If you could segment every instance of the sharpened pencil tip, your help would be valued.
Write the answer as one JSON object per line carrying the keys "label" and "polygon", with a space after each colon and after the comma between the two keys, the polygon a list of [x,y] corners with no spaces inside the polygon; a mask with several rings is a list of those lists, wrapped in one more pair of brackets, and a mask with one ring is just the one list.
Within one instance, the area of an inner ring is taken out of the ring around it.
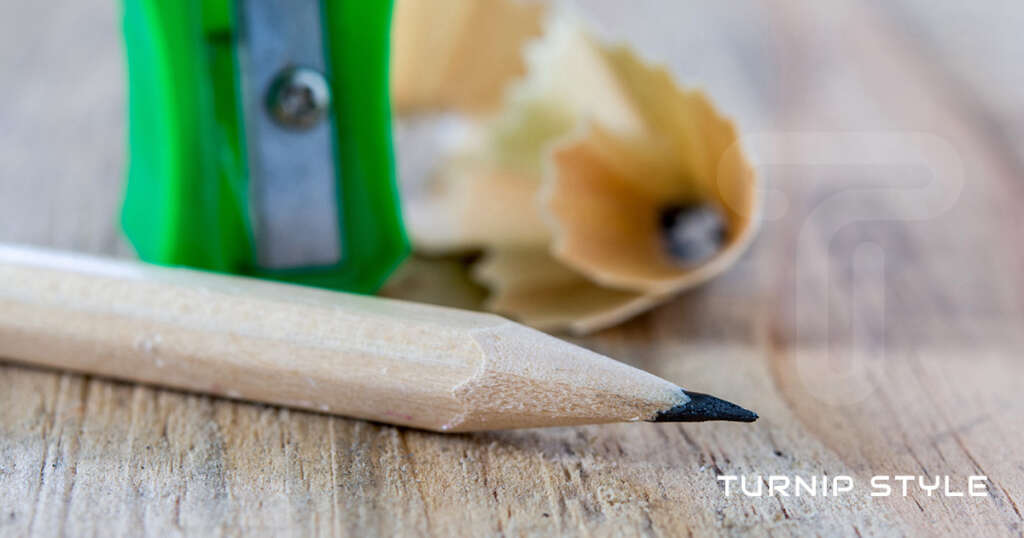
{"label": "sharpened pencil tip", "polygon": [[667,410],[659,412],[651,421],[656,422],[693,422],[716,421],[753,422],[759,418],[757,414],[727,401],[705,394],[695,392],[683,391],[691,399],[683,404],[677,405]]}

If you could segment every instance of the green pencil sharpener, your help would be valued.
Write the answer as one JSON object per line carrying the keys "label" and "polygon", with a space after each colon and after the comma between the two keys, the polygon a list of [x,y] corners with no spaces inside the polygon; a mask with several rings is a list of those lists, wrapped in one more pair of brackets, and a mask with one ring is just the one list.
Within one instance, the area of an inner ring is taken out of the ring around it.
{"label": "green pencil sharpener", "polygon": [[391,0],[123,0],[124,28],[129,70],[129,167],[121,224],[142,260],[158,264],[187,266],[362,293],[373,293],[409,251],[401,221],[392,152],[388,74]]}

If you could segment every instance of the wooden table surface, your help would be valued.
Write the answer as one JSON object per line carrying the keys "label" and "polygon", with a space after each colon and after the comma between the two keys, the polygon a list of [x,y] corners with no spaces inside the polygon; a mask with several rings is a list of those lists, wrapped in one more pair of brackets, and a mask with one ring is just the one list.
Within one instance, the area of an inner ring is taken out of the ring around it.
{"label": "wooden table surface", "polygon": [[[636,424],[446,436],[0,363],[0,535],[355,535],[371,534],[669,536],[720,534],[845,535],[935,534],[1020,535],[1024,532],[1024,172],[1024,98],[1022,78],[1024,3],[943,1],[738,3],[587,0],[579,8],[609,36],[632,41],[645,55],[669,65],[685,83],[706,87],[722,109],[737,117],[768,188],[764,227],[752,250],[725,276],[623,326],[578,341],[684,385],[740,402],[762,414],[757,424]],[[0,240],[128,256],[115,224],[123,166],[123,80],[116,1],[54,0],[47,2],[0,1]],[[852,475],[859,487],[842,497],[725,497],[716,475]],[[872,475],[947,475],[960,484],[970,475],[987,475],[988,498],[949,498],[913,490],[905,497],[871,498],[865,485]]]}

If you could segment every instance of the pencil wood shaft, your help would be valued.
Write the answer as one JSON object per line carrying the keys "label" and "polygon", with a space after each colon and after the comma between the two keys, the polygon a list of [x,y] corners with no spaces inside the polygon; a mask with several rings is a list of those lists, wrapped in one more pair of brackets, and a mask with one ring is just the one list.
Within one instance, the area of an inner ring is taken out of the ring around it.
{"label": "pencil wood shaft", "polygon": [[181,269],[0,245],[0,356],[24,362],[248,400],[271,403],[439,431],[463,431],[653,419],[659,413],[689,400],[678,386],[647,373],[493,315]]}

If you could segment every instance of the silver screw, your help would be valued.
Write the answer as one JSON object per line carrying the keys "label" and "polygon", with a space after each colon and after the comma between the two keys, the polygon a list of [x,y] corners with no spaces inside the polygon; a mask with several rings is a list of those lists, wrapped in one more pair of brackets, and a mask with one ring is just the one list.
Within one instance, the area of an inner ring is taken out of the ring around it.
{"label": "silver screw", "polygon": [[316,70],[304,67],[288,67],[281,71],[274,79],[270,86],[267,96],[268,111],[275,122],[284,127],[299,130],[308,130],[323,120],[329,108],[331,99],[329,86],[324,76]]}

